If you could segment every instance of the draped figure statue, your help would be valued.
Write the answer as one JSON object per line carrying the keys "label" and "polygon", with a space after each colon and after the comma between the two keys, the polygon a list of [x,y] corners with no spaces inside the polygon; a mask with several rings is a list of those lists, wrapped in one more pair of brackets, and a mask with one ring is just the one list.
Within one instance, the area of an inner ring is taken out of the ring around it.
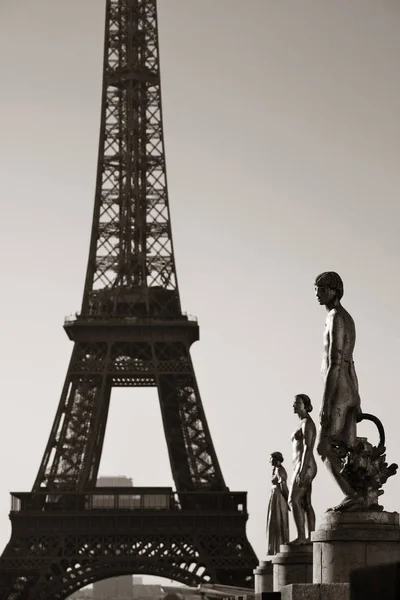
{"label": "draped figure statue", "polygon": [[271,481],[272,485],[271,494],[268,507],[266,532],[267,534],[267,543],[268,555],[274,555],[278,553],[281,545],[289,542],[288,496],[287,475],[286,471],[282,464],[284,459],[280,452],[273,452],[270,457],[270,463],[273,467]]}

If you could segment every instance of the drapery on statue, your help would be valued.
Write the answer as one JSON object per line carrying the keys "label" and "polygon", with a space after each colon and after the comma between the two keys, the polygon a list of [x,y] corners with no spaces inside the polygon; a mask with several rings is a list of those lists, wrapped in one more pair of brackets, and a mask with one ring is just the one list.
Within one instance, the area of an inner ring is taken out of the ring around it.
{"label": "drapery on statue", "polygon": [[[381,423],[376,417],[362,413],[356,373],[353,360],[353,353],[356,337],[354,320],[341,304],[344,289],[342,280],[336,272],[324,272],[316,277],[315,284],[316,295],[320,304],[325,306],[328,312],[324,334],[324,348],[322,366],[322,375],[324,383],[324,390],[320,416],[320,429],[317,450],[321,457],[345,496],[342,502],[331,510],[345,511],[368,510],[384,510],[378,503],[378,497],[384,492],[380,488],[390,476],[396,474],[397,464],[388,465],[385,461],[384,431]],[[380,444],[375,448],[364,438],[357,438],[356,424],[363,419],[371,420],[377,425],[380,436]]]}
{"label": "drapery on statue", "polygon": [[[316,437],[316,429],[315,424],[309,413],[312,411],[312,404],[310,398],[304,394],[297,394],[293,404],[294,413],[297,414],[300,420],[300,424],[292,436],[293,448],[293,474],[289,494],[289,505],[291,506],[297,531],[297,538],[289,543],[294,544],[303,544],[310,541],[311,532],[315,530],[315,514],[311,502],[312,482],[316,475],[317,471],[317,466],[313,453]],[[307,523],[307,537],[305,527]]]}
{"label": "drapery on statue", "polygon": [[278,553],[281,545],[289,542],[288,496],[287,477],[286,471],[282,464],[284,459],[280,452],[273,452],[270,457],[270,463],[273,468],[271,481],[272,485],[271,494],[268,507],[266,532],[267,534],[267,543],[268,555],[274,555]]}

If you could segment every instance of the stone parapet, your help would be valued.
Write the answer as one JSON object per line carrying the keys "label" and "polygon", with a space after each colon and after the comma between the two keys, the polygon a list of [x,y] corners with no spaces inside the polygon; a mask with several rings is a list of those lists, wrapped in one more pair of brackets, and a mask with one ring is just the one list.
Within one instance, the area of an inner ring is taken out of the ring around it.
{"label": "stone parapet", "polygon": [[338,583],[340,584],[299,584],[287,585],[281,589],[281,600],[350,600],[350,585],[348,584]]}

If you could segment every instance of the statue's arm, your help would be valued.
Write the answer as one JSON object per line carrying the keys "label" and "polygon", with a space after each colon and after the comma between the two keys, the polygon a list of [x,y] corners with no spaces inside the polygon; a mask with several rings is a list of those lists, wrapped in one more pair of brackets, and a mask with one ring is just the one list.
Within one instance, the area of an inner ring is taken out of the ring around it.
{"label": "statue's arm", "polygon": [[282,494],[286,501],[288,501],[289,493],[288,487],[287,484],[287,475],[285,470],[279,469],[279,474],[278,481],[281,491]]}
{"label": "statue's arm", "polygon": [[332,401],[336,393],[337,388],[341,372],[345,338],[345,326],[343,317],[338,310],[331,317],[329,328],[329,345],[328,368],[326,376],[321,412],[320,416],[321,424],[327,426],[329,423],[331,415]]}
{"label": "statue's arm", "polygon": [[352,379],[353,380],[356,387],[357,392],[359,391],[358,382],[358,378],[355,370],[354,363],[353,361],[350,366],[351,375]]}
{"label": "statue's arm", "polygon": [[315,428],[313,424],[308,421],[306,421],[302,427],[303,431],[303,451],[301,465],[299,472],[299,482],[301,486],[305,474],[308,468],[312,461],[313,451],[314,446],[315,442]]}

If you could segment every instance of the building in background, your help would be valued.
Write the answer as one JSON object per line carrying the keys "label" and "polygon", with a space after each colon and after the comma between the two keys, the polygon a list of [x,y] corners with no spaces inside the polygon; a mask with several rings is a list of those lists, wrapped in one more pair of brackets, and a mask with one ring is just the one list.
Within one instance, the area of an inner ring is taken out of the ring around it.
{"label": "building in background", "polygon": [[94,589],[90,588],[88,589],[84,589],[77,592],[69,596],[68,600],[92,600],[93,598],[93,590]]}
{"label": "building in background", "polygon": [[97,479],[96,487],[133,487],[133,482],[132,478],[129,478],[125,476],[102,476]]}
{"label": "building in background", "polygon": [[159,600],[163,598],[165,594],[161,591],[161,585],[157,584],[143,584],[142,581],[137,583],[137,579],[143,579],[134,577],[133,594],[134,600]]}
{"label": "building in background", "polygon": [[[93,600],[129,600],[133,599],[133,578],[131,574],[127,576],[122,576],[97,582],[93,584]],[[125,476],[102,476],[97,479],[96,487],[125,487],[129,488],[133,487],[133,480]]]}
{"label": "building in background", "polygon": [[[127,577],[120,577],[104,580],[96,583],[89,589],[81,590],[70,596],[69,600],[160,600],[164,600],[165,594],[162,590],[161,585],[157,584],[145,584],[142,577],[134,576],[136,577],[129,576]],[[195,600],[199,600],[197,597]]]}
{"label": "building in background", "polygon": [[93,600],[133,600],[134,597],[133,592],[133,581],[132,574],[128,576],[122,576],[97,582],[93,584]]}
{"label": "building in background", "polygon": [[[143,577],[139,576],[129,577],[130,578],[122,577],[105,580],[94,584],[93,588],[82,590],[70,596],[69,600],[124,600],[128,599],[139,600],[199,600],[199,595],[184,595],[177,593],[167,592],[163,591],[161,584],[149,584],[143,583]],[[127,584],[129,578],[130,588]]]}
{"label": "building in background", "polygon": [[[77,592],[71,596],[69,600],[163,600],[166,596],[165,592],[163,592],[160,584],[144,584],[142,576],[136,576],[128,575],[104,580],[94,583],[92,587]],[[125,476],[103,476],[98,478],[96,485],[98,487],[120,487],[133,488],[133,480]],[[102,503],[106,502],[106,496],[99,496],[98,502]],[[198,600],[198,598],[193,599],[189,597],[185,600]],[[175,594],[167,594],[167,596],[175,596]],[[182,598],[176,595],[179,600]]]}

